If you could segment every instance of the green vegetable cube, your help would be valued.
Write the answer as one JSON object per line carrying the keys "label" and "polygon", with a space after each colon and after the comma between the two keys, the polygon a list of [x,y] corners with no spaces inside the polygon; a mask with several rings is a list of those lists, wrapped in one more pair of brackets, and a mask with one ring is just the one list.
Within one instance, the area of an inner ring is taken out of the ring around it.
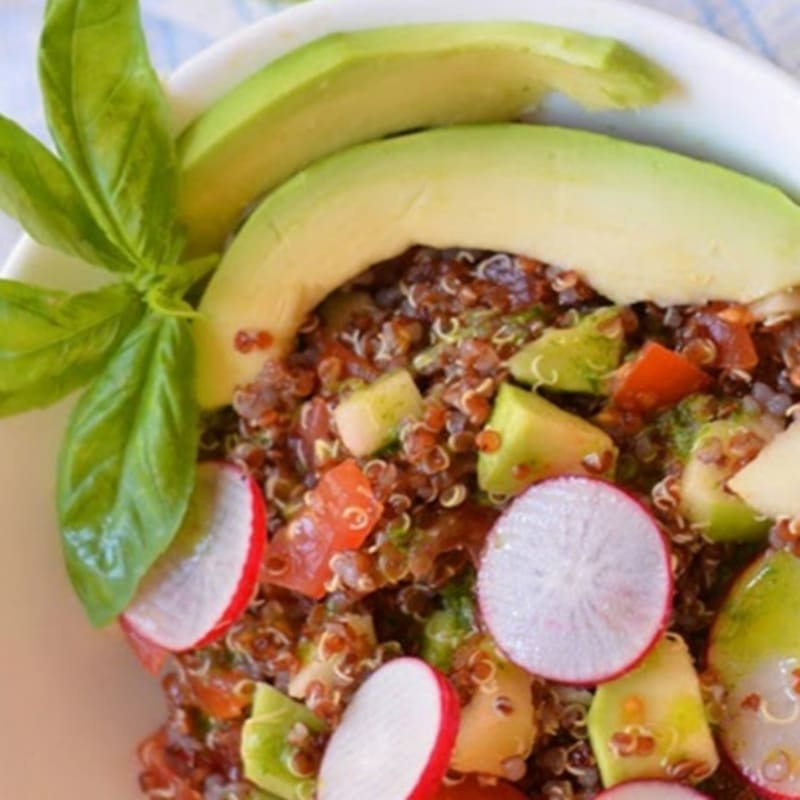
{"label": "green vegetable cube", "polygon": [[246,778],[260,788],[275,795],[282,800],[302,800],[313,795],[314,779],[297,777],[290,767],[290,760],[293,754],[293,748],[287,741],[290,733],[297,724],[303,725],[312,733],[322,732],[326,727],[325,723],[305,706],[292,700],[269,684],[259,683],[256,688],[251,715],[244,725],[242,734],[241,753]]}

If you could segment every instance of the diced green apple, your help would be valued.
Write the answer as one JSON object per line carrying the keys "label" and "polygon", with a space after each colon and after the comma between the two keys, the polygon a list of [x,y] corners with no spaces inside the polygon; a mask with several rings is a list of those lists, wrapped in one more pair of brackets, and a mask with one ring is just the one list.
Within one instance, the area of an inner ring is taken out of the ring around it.
{"label": "diced green apple", "polygon": [[746,436],[763,445],[771,440],[779,429],[777,421],[769,417],[748,419],[743,417],[709,422],[701,427],[684,466],[681,481],[681,511],[687,520],[701,528],[706,538],[716,542],[760,540],[764,538],[770,526],[770,521],[727,488],[727,483],[736,472],[736,456],[733,451],[737,437]]}
{"label": "diced green apple", "polygon": [[798,480],[800,473],[800,422],[796,422],[775,437],[761,452],[757,457],[729,480],[728,487],[752,507],[765,516],[771,518],[800,516],[800,494]]}

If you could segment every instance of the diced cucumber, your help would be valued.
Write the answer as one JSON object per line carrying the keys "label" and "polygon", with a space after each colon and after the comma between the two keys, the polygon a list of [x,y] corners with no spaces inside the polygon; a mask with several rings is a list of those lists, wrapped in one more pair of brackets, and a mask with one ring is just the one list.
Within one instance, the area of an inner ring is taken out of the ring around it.
{"label": "diced cucumber", "polygon": [[468,580],[458,579],[449,583],[443,590],[443,598],[444,608],[433,613],[428,619],[424,628],[421,654],[423,659],[445,673],[450,672],[454,652],[466,639],[477,631],[473,595],[473,581],[471,575]]}
{"label": "diced cucumber", "polygon": [[725,542],[752,541],[762,539],[768,532],[770,521],[753,509],[743,500],[727,489],[726,483],[737,472],[736,457],[732,452],[732,442],[743,435],[756,437],[763,445],[772,439],[779,429],[777,423],[769,418],[747,418],[739,415],[735,418],[710,422],[700,428],[683,470],[681,481],[681,512],[688,521],[702,528],[704,536],[712,541]]}
{"label": "diced cucumber", "polygon": [[617,449],[607,434],[579,417],[564,411],[536,394],[504,383],[499,389],[491,416],[485,428],[500,435],[500,445],[493,452],[480,452],[478,460],[478,480],[480,488],[487,492],[501,494],[515,494],[534,482],[545,478],[568,474],[612,474],[616,463]]}
{"label": "diced cucumber", "polygon": [[[344,658],[344,653],[335,653],[327,658],[321,649],[321,636],[318,640],[305,642],[305,646],[301,648],[301,666],[289,683],[288,692],[291,697],[302,699],[306,696],[309,686],[314,682],[318,682],[330,689],[336,688],[336,667],[340,665]],[[373,647],[377,645],[377,641],[372,618],[370,614],[342,614],[340,620],[350,626],[359,636],[364,638]]]}
{"label": "diced cucumber", "polygon": [[257,683],[251,714],[242,730],[241,751],[245,777],[259,788],[275,795],[282,800],[304,800],[313,795],[315,780],[296,776],[289,765],[294,750],[287,740],[292,730],[299,722],[314,734],[325,730],[326,724],[305,706],[292,700],[269,684]]}
{"label": "diced cucumber", "polygon": [[719,759],[704,709],[699,680],[686,644],[680,637],[668,633],[638,667],[621,677],[598,687],[588,715],[588,732],[604,785],[608,787],[631,780],[647,778],[670,778],[670,768],[687,761],[697,764],[697,778],[709,775],[716,769]]}
{"label": "diced cucumber", "polygon": [[583,393],[599,395],[608,394],[608,377],[619,365],[623,354],[624,340],[624,331],[620,321],[620,310],[615,307],[598,309],[587,315],[572,327],[563,329],[551,328],[545,331],[540,338],[526,346],[510,360],[509,366],[513,376],[521,382],[537,388],[543,387],[556,391]]}
{"label": "diced cucumber", "polygon": [[372,384],[356,391],[341,401],[334,412],[334,419],[340,436],[347,449],[357,457],[370,455],[393,441],[397,436],[400,424],[404,419],[421,417],[423,409],[423,399],[410,373],[403,368],[382,377]]}

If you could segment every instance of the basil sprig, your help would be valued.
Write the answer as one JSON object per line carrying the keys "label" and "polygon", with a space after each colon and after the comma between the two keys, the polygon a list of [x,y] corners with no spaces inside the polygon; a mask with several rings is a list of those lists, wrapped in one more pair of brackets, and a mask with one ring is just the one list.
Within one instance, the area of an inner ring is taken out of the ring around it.
{"label": "basil sprig", "polygon": [[177,159],[169,125],[167,105],[149,58],[140,22],[138,4],[129,0],[106,0],[90,2],[75,0],[48,0],[39,54],[39,71],[46,113],[53,140],[64,162],[83,193],[97,221],[134,266],[155,269],[174,262],[182,248],[176,216],[177,190]]}
{"label": "basil sprig", "polygon": [[129,603],[143,574],[171,540],[185,514],[193,483],[197,435],[197,409],[194,400],[194,349],[187,320],[150,315],[129,334],[104,371],[81,398],[70,419],[59,462],[58,505],[68,569],[71,579],[94,624],[104,625]]}
{"label": "basil sprig", "polygon": [[60,399],[81,386],[98,373],[122,340],[143,314],[143,306],[135,290],[124,284],[111,285],[96,291],[71,295],[61,292],[44,290],[13,281],[0,281],[0,414],[4,416],[22,411],[32,406],[44,406]]}
{"label": "basil sprig", "polygon": [[17,219],[34,239],[53,248],[115,271],[128,271],[132,267],[95,221],[73,178],[59,160],[37,140],[9,119],[0,117],[0,209]]}
{"label": "basil sprig", "polygon": [[189,319],[195,313],[183,297],[214,265],[214,259],[181,264],[183,237],[177,221],[177,163],[165,99],[148,57],[136,0],[48,0],[40,49],[40,75],[49,125],[60,159],[11,120],[0,117],[0,209],[16,217],[31,236],[43,244],[108,270],[120,281],[97,291],[71,294],[0,279],[0,416],[49,405],[88,383],[71,416],[60,451],[57,504],[68,573],[92,623],[107,624],[129,604],[143,575],[174,538],[185,514],[194,483],[199,416],[194,393],[194,351]]}

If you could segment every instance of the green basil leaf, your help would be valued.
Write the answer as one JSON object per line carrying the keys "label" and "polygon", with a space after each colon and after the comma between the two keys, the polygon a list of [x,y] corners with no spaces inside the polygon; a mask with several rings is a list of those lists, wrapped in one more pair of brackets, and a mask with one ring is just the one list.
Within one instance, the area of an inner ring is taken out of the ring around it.
{"label": "green basil leaf", "polygon": [[173,539],[186,512],[194,481],[198,431],[198,416],[194,384],[194,352],[190,324],[184,319],[147,316],[127,337],[114,357],[83,396],[72,414],[60,452],[58,483],[58,508],[67,567],[71,580],[94,625],[107,624],[129,604],[142,577]]}
{"label": "green basil leaf", "polygon": [[70,175],[54,155],[37,140],[14,122],[0,115],[0,209],[16,219],[36,241],[68,254],[116,271],[129,271],[132,266],[109,240],[97,225]]}
{"label": "green basil leaf", "polygon": [[13,281],[0,280],[0,417],[48,405],[62,398],[88,381],[99,372],[124,337],[136,323],[142,314],[143,306],[136,292],[126,284],[112,285],[99,290],[72,295]]}
{"label": "green basil leaf", "polygon": [[39,55],[40,78],[48,121],[57,149],[82,191],[98,223],[129,258],[153,270],[177,260],[183,244],[177,230],[177,161],[169,124],[168,111],[161,85],[150,63],[136,0],[48,0]]}

